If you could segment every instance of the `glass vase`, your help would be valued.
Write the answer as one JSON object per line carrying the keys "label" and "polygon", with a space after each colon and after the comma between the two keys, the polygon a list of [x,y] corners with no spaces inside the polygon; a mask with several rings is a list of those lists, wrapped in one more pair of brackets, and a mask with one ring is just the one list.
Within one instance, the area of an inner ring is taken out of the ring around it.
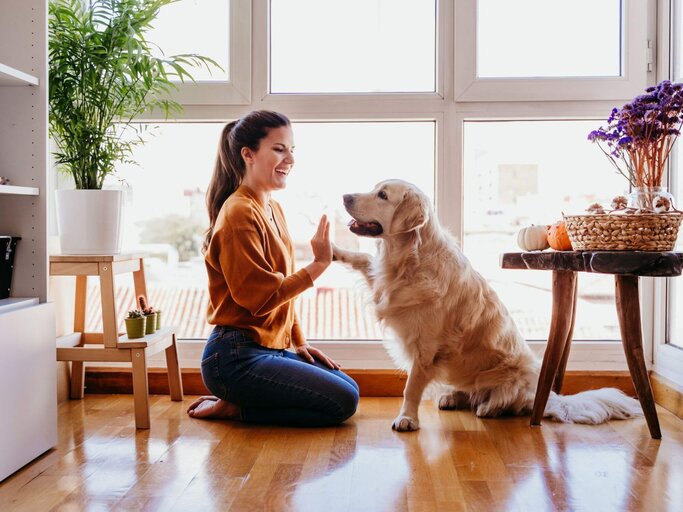
{"label": "glass vase", "polygon": [[643,213],[662,213],[671,209],[673,205],[673,196],[668,192],[666,187],[658,186],[653,187],[637,187],[632,190],[628,197],[628,206],[636,209]]}

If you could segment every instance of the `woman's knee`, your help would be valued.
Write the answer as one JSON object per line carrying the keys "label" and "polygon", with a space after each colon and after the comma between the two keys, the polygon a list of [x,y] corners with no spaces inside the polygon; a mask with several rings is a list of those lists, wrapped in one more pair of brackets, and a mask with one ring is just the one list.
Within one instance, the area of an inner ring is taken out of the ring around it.
{"label": "woman's knee", "polygon": [[336,412],[336,416],[339,423],[344,421],[354,415],[358,407],[359,401],[359,391],[347,383],[345,384],[338,392],[335,401],[338,405],[338,409]]}

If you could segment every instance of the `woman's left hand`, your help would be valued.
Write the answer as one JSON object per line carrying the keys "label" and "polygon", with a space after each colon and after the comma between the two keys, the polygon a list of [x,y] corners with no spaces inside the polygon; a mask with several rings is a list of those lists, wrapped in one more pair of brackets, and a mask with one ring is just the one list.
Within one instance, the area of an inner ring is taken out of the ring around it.
{"label": "woman's left hand", "polygon": [[342,365],[340,365],[327,356],[320,350],[307,344],[297,347],[296,348],[296,353],[305,360],[312,363],[317,359],[327,366],[332,369],[340,369]]}

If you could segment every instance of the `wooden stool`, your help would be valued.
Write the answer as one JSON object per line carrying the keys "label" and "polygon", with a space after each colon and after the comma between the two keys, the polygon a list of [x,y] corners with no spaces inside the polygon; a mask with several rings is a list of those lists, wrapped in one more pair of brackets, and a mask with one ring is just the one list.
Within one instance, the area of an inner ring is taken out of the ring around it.
{"label": "wooden stool", "polygon": [[615,275],[616,306],[624,351],[630,374],[652,438],[660,440],[661,434],[655,404],[643,353],[638,285],[639,276],[670,277],[681,275],[683,264],[683,253],[669,252],[615,251],[548,251],[543,252],[507,253],[501,255],[501,268],[516,269],[551,270],[553,274],[552,287],[552,313],[550,331],[539,378],[531,420],[531,425],[540,425],[551,389],[556,393],[560,392],[570,349],[575,317],[577,292],[577,271]]}
{"label": "wooden stool", "polygon": [[[117,316],[115,296],[114,275],[133,272],[135,296],[147,295],[143,256],[138,254],[120,254],[116,255],[71,256],[61,255],[50,256],[50,276],[76,276],[74,324],[74,333],[57,338],[57,361],[72,361],[70,395],[72,399],[82,399],[84,395],[84,362],[130,362],[132,366],[134,405],[136,428],[145,429],[150,427],[147,357],[165,349],[171,400],[182,401],[183,395],[174,326],[164,327],[152,334],[132,341],[117,332]],[[98,276],[100,281],[103,333],[85,333],[87,276]]]}

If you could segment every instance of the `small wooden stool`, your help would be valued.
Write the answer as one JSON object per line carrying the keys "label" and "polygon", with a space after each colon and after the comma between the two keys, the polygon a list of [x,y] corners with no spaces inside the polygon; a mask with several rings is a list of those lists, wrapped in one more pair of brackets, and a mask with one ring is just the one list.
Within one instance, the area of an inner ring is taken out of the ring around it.
{"label": "small wooden stool", "polygon": [[503,253],[500,260],[502,268],[517,269],[551,270],[553,274],[552,281],[552,313],[550,331],[538,383],[531,420],[531,425],[540,425],[551,389],[556,393],[560,392],[570,349],[575,317],[577,293],[577,271],[615,275],[616,306],[624,351],[630,374],[652,438],[660,440],[661,434],[655,404],[643,353],[638,283],[639,276],[670,277],[681,275],[683,264],[683,253],[640,251],[547,251],[543,252]]}
{"label": "small wooden stool", "polygon": [[[71,256],[61,255],[50,256],[50,276],[76,276],[74,333],[57,338],[57,361],[72,361],[70,395],[72,399],[82,399],[84,395],[84,362],[130,362],[132,366],[134,405],[136,429],[148,429],[150,425],[147,357],[165,349],[171,400],[182,401],[183,393],[176,343],[175,329],[171,326],[161,328],[153,334],[132,341],[117,332],[117,316],[115,296],[114,275],[129,272],[133,272],[135,296],[147,295],[143,256],[138,254],[120,254],[116,255]],[[85,333],[87,276],[99,276],[100,282],[103,333]]]}

